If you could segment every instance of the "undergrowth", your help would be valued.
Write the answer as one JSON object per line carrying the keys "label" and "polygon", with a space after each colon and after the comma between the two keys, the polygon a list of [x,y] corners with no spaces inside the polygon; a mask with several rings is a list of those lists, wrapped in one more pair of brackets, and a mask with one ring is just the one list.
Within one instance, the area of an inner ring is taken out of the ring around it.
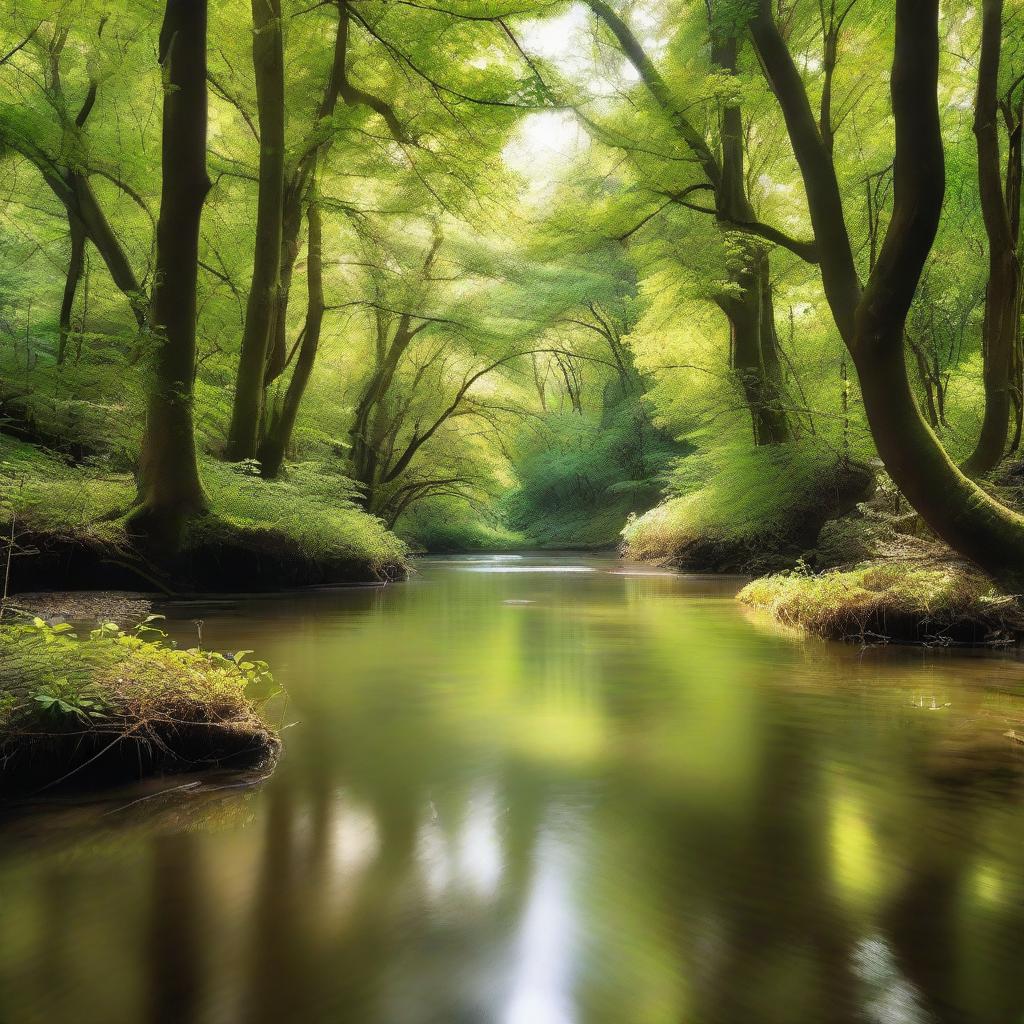
{"label": "undergrowth", "polygon": [[225,734],[270,750],[278,741],[262,717],[262,709],[279,691],[267,664],[245,650],[226,655],[211,651],[176,648],[155,623],[159,616],[150,616],[130,632],[108,622],[81,638],[67,624],[51,625],[39,618],[0,626],[0,764],[16,769],[40,764],[55,779],[88,763],[89,755],[107,750],[123,742],[146,745],[154,764],[204,760],[204,743],[212,752],[221,746]]}
{"label": "undergrowth", "polygon": [[865,497],[870,478],[865,467],[840,459],[828,447],[803,444],[752,448],[736,445],[707,450],[681,460],[669,486],[673,495],[642,516],[629,522],[622,533],[627,554],[635,559],[706,563],[705,568],[743,567],[763,558],[777,557],[792,564],[801,547],[813,543],[822,522]]}
{"label": "undergrowth", "polygon": [[989,580],[973,568],[956,562],[924,564],[899,560],[866,563],[849,570],[810,574],[800,567],[795,571],[756,579],[741,591],[738,599],[752,607],[764,609],[785,625],[799,627],[828,639],[850,639],[865,642],[893,640],[935,644],[954,643],[996,644],[1011,642],[1024,627],[1024,617],[1017,599],[998,591]]}
{"label": "undergrowth", "polygon": [[[233,465],[204,458],[201,470],[212,514],[197,523],[186,541],[186,546],[232,540],[232,535],[246,532],[275,534],[308,561],[346,560],[378,573],[404,562],[406,547],[377,519],[356,508],[354,485],[345,477],[313,462],[292,465],[285,479],[265,482],[248,464]],[[135,497],[135,482],[129,474],[113,472],[103,462],[89,461],[75,465],[44,449],[0,434],[0,469],[5,485],[0,495],[0,523],[15,523],[17,530],[94,542],[122,551],[132,545],[124,525]]]}

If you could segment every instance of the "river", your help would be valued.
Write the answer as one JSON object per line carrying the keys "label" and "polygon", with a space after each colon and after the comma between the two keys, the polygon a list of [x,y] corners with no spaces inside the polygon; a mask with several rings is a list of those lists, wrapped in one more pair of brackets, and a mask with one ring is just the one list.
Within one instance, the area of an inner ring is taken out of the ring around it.
{"label": "river", "polygon": [[283,759],[268,781],[233,776],[182,780],[13,809],[0,828],[0,1023],[193,1024],[785,1024],[1018,1022],[1024,1013],[1024,782],[1024,749],[1005,733],[1024,730],[1024,674],[1015,658],[930,650],[860,649],[801,638],[738,606],[735,580],[666,574],[602,556],[424,558],[408,584],[173,607],[169,629],[179,640],[223,650],[256,649],[286,688]]}

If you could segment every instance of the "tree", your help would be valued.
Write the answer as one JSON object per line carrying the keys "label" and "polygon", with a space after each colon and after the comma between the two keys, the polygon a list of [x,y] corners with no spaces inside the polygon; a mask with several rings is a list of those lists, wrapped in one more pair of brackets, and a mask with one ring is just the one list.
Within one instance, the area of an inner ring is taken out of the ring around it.
{"label": "tree", "polygon": [[771,0],[761,0],[748,26],[769,82],[781,107],[803,180],[818,249],[826,298],[858,374],[868,422],[876,448],[893,480],[932,529],[958,552],[970,558],[997,577],[1018,578],[1024,575],[1024,519],[994,499],[957,469],[922,416],[911,389],[906,364],[904,336],[907,317],[939,224],[945,189],[944,153],[937,95],[939,60],[938,0],[898,0],[891,91],[896,137],[893,211],[878,260],[864,289],[858,276],[832,152],[813,115],[806,88],[776,20]]}
{"label": "tree", "polygon": [[59,314],[60,336],[58,358],[62,363],[66,352],[75,297],[84,270],[86,242],[91,242],[99,253],[115,285],[126,296],[139,329],[146,329],[147,299],[142,281],[134,270],[121,233],[113,226],[93,185],[93,177],[106,178],[150,216],[144,197],[111,163],[97,156],[89,143],[89,129],[103,83],[91,66],[84,94],[74,103],[65,84],[64,66],[70,38],[77,47],[102,48],[108,15],[102,14],[84,40],[72,39],[73,25],[58,18],[49,26],[38,25],[17,51],[31,58],[40,74],[22,76],[36,86],[29,95],[20,95],[17,101],[0,106],[0,140],[35,166],[65,212],[70,242],[70,254]]}
{"label": "tree", "polygon": [[311,376],[320,341],[324,312],[322,237],[322,216],[316,200],[312,198],[307,205],[307,283],[308,293],[305,321],[297,343],[298,354],[295,367],[282,401],[279,406],[272,407],[259,454],[262,474],[270,479],[279,475],[292,434],[302,399]]}
{"label": "tree", "polygon": [[283,36],[280,0],[252,0],[253,48],[259,131],[259,178],[256,225],[255,256],[242,337],[234,402],[225,451],[227,459],[238,461],[256,457],[259,441],[268,350],[275,321],[281,270],[281,253],[284,210],[285,132],[285,94]]}
{"label": "tree", "polygon": [[138,506],[130,519],[130,529],[145,536],[152,545],[179,547],[186,523],[207,510],[208,504],[198,471],[193,420],[193,386],[196,367],[196,294],[201,213],[210,185],[206,167],[207,121],[206,60],[207,7],[205,0],[167,0],[159,42],[159,57],[164,76],[161,155],[163,176],[156,246],[156,273],[152,296],[151,316],[154,339],[150,392],[138,474]]}
{"label": "tree", "polygon": [[[793,250],[805,258],[814,259],[813,245],[799,241],[759,221],[748,196],[745,171],[743,114],[737,99],[729,97],[722,105],[720,131],[721,156],[715,153],[693,123],[633,31],[604,0],[587,0],[588,6],[611,31],[657,105],[691,153],[704,178],[667,196],[670,200],[692,210],[712,215],[723,233],[734,236],[737,253],[729,260],[729,278],[716,300],[730,325],[730,364],[740,382],[751,411],[755,444],[773,444],[788,440],[791,432],[787,414],[775,321],[768,242]],[[708,5],[712,65],[727,76],[736,75],[738,42],[733,27],[717,22],[712,4]],[[693,197],[703,193],[712,196],[713,206],[700,205]]]}
{"label": "tree", "polygon": [[[1006,451],[1012,407],[1016,424],[1013,450],[1020,442],[1024,373],[1021,348],[1021,268],[1020,263],[1022,148],[1022,123],[1024,119],[1024,81],[1016,77],[1003,96],[999,96],[1000,62],[1004,24],[1002,0],[982,0],[982,38],[975,108],[974,132],[977,144],[978,170],[981,204],[989,247],[989,278],[986,292],[983,337],[985,405],[983,421],[975,449],[962,466],[969,475],[985,474],[997,466]],[[1003,116],[1008,139],[1005,180],[1000,166],[999,117]]]}

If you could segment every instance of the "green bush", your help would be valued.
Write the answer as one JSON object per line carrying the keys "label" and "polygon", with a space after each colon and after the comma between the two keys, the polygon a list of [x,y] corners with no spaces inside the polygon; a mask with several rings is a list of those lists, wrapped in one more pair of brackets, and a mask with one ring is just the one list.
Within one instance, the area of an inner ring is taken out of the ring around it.
{"label": "green bush", "polygon": [[709,449],[681,460],[670,484],[671,497],[626,526],[622,533],[629,556],[645,560],[684,559],[688,552],[715,549],[731,552],[737,565],[763,554],[772,555],[813,543],[822,522],[865,496],[870,479],[865,467],[849,467],[827,447],[808,443],[755,447],[740,442]]}
{"label": "green bush", "polygon": [[0,727],[10,731],[37,731],[66,718],[65,724],[93,728],[101,725],[150,722],[161,718],[177,721],[250,719],[264,703],[278,692],[267,663],[251,657],[252,651],[239,651],[230,656],[195,648],[184,650],[166,643],[166,634],[154,624],[161,616],[150,616],[131,632],[106,622],[81,639],[68,624],[51,625],[37,617],[25,622],[0,625]]}

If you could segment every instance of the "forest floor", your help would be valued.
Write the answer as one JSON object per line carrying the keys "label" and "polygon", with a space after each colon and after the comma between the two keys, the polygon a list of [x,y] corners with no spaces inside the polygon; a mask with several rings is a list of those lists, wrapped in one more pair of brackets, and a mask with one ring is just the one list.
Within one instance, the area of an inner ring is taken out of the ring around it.
{"label": "forest floor", "polygon": [[[914,512],[908,508],[885,478],[873,496],[843,516],[825,522],[814,545],[790,569],[753,580],[739,594],[740,602],[769,612],[778,621],[826,638],[862,643],[900,643],[939,646],[955,644],[994,647],[1018,645],[1024,637],[1024,600],[1003,590],[994,581],[934,537]],[[1012,503],[1013,494],[1003,496]]]}
{"label": "forest floor", "polygon": [[[857,464],[838,464],[802,477],[799,473],[780,474],[773,493],[717,500],[713,491],[671,499],[625,529],[627,555],[685,570],[731,572],[756,577],[738,595],[743,604],[769,612],[779,622],[830,639],[862,643],[897,643],[927,645],[1009,646],[1024,640],[1024,601],[1000,589],[993,581],[934,537],[881,471]],[[1000,497],[1012,505],[1021,503],[1020,481],[1011,477],[1001,480]]]}
{"label": "forest floor", "polygon": [[144,548],[125,526],[134,500],[135,486],[131,473],[114,471],[105,461],[73,460],[28,442],[0,434],[0,537],[14,553],[5,571],[9,592],[84,588],[141,589],[166,593],[267,591],[295,586],[377,582],[402,576],[406,570],[406,547],[377,520],[354,507],[347,492],[333,493],[330,479],[265,481],[249,471],[204,459],[203,476],[213,512],[191,523],[180,551],[170,555]]}
{"label": "forest floor", "polygon": [[268,667],[243,652],[230,656],[196,649],[182,651],[164,643],[161,632],[147,620],[128,633],[108,622],[81,639],[68,624],[51,625],[39,618],[26,617],[0,626],[0,794],[36,793],[59,786],[119,782],[148,775],[226,767],[241,769],[268,768],[276,759],[281,744],[275,730],[264,720],[261,709],[276,692]]}

